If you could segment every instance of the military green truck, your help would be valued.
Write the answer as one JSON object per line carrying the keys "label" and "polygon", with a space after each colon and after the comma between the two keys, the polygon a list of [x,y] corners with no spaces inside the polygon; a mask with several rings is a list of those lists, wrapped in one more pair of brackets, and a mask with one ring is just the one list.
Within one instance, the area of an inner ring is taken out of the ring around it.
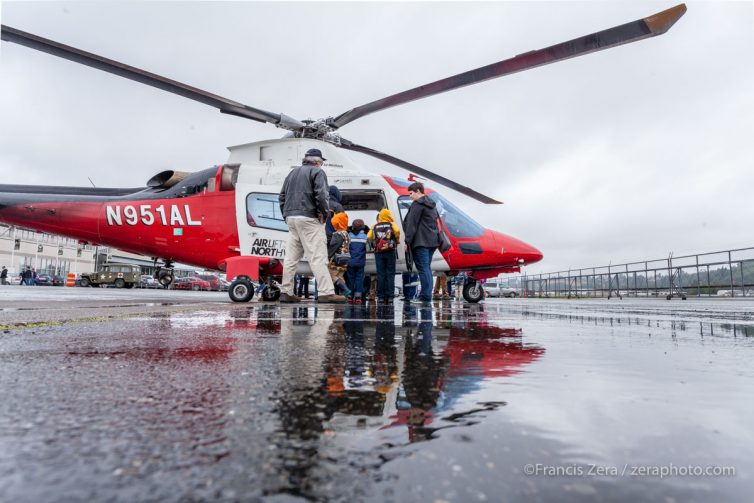
{"label": "military green truck", "polygon": [[140,282],[141,272],[140,266],[131,264],[109,264],[104,266],[100,271],[91,273],[82,273],[80,279],[80,286],[84,287],[106,285],[112,285],[118,288],[131,288]]}

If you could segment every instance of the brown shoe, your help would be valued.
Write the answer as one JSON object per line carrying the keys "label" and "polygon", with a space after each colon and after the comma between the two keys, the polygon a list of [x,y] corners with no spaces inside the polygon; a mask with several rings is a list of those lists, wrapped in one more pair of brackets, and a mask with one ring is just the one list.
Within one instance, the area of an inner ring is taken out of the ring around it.
{"label": "brown shoe", "polygon": [[299,297],[285,293],[281,293],[279,298],[279,302],[282,303],[297,303],[302,301]]}
{"label": "brown shoe", "polygon": [[319,303],[346,304],[346,297],[344,296],[333,294],[329,295],[320,295],[317,300],[318,304]]}

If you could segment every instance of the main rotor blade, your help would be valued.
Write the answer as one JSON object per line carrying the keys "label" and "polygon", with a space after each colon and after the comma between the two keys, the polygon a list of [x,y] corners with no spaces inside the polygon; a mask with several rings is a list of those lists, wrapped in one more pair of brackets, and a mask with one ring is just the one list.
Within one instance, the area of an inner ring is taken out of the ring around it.
{"label": "main rotor blade", "polygon": [[2,24],[1,29],[1,36],[2,40],[15,43],[132,80],[194,100],[216,108],[223,113],[239,116],[261,122],[271,123],[282,128],[298,131],[304,126],[302,122],[282,114],[277,114],[248,106],[243,104],[173,80],[91,53],[25,32]]}
{"label": "main rotor blade", "polygon": [[416,174],[422,177],[436,182],[486,204],[503,204],[501,202],[477,192],[472,189],[451,180],[442,176],[385,153],[363,146],[354,143],[348,140],[341,138],[340,147],[345,149],[363,153],[400,167]]}
{"label": "main rotor blade", "polygon": [[352,109],[333,119],[329,125],[338,128],[369,114],[423,98],[514,73],[575,57],[633,42],[665,33],[687,11],[684,3],[648,17],[542,49],[521,54],[515,57],[472,70],[386,97]]}

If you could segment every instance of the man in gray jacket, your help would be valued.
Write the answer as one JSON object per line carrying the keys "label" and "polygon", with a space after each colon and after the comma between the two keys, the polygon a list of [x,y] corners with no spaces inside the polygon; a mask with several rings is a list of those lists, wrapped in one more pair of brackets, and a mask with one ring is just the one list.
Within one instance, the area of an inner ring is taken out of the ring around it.
{"label": "man in gray jacket", "polygon": [[337,303],[345,303],[345,297],[335,294],[332,280],[327,267],[327,245],[324,225],[329,209],[329,188],[326,173],[320,168],[324,160],[320,149],[311,149],[306,152],[302,165],[293,169],[286,178],[279,196],[280,207],[289,229],[284,265],[280,302],[285,303],[301,302],[300,298],[294,295],[293,289],[296,270],[299,262],[305,254],[317,282],[318,302]]}

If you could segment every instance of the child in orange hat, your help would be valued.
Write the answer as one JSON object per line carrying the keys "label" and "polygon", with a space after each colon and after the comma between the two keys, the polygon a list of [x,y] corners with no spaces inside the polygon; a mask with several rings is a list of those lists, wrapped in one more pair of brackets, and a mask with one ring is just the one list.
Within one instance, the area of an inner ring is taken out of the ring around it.
{"label": "child in orange hat", "polygon": [[348,222],[348,215],[344,212],[334,214],[331,220],[334,230],[328,243],[328,253],[329,261],[328,268],[335,287],[340,290],[341,295],[348,297],[352,294],[345,281],[345,275],[350,257],[350,240],[347,232]]}

